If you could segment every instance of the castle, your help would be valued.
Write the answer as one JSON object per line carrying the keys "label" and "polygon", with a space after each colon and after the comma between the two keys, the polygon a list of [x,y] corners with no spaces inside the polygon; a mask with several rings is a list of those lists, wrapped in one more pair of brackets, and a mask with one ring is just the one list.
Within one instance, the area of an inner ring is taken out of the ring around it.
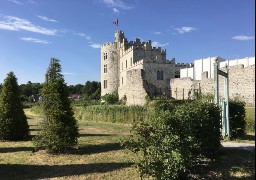
{"label": "castle", "polygon": [[[226,62],[225,59],[218,57],[210,58],[210,63],[205,63],[210,65],[209,69],[203,67],[203,62],[207,62],[207,60],[201,60],[199,63],[195,61],[196,66],[192,63],[176,63],[174,58],[170,60],[166,59],[166,50],[159,47],[152,47],[151,41],[142,42],[137,37],[135,41],[127,41],[123,31],[115,31],[115,41],[110,43],[101,44],[101,96],[117,92],[119,96],[119,100],[126,96],[126,105],[132,105],[137,104],[141,105],[145,104],[145,96],[153,97],[163,95],[170,98],[171,97],[178,99],[190,98],[191,96],[196,94],[199,90],[203,93],[213,92],[213,87],[206,91],[201,90],[205,88],[199,81],[202,81],[209,76],[203,75],[204,78],[201,79],[201,74],[205,74],[205,70],[211,73],[213,70],[211,70],[213,59],[218,58],[220,63]],[[255,58],[250,61],[253,67],[255,63]],[[255,87],[253,92],[251,92],[254,98],[255,91]],[[253,77],[253,88],[255,83]],[[211,86],[209,82],[207,86]],[[198,81],[199,75],[200,73],[200,77]],[[181,87],[182,83],[184,87]],[[250,67],[248,62],[247,65]]]}

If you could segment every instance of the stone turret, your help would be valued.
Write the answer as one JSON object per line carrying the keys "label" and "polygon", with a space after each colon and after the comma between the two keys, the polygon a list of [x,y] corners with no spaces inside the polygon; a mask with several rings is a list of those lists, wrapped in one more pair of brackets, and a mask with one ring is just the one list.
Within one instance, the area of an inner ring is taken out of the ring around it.
{"label": "stone turret", "polygon": [[123,31],[116,31],[115,34],[115,42],[118,43],[122,43],[124,38],[125,38],[124,33]]}
{"label": "stone turret", "polygon": [[119,84],[119,75],[118,71],[119,67],[119,51],[117,47],[117,43],[106,43],[102,45],[101,46],[101,96],[102,96],[108,93],[110,94],[116,92],[117,92]]}

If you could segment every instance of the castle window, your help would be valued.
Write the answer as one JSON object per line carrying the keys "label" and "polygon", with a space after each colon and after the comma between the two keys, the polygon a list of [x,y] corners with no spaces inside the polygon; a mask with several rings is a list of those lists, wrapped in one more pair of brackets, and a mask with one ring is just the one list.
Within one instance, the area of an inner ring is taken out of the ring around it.
{"label": "castle window", "polygon": [[132,65],[132,58],[130,59],[131,63],[131,67]]}
{"label": "castle window", "polygon": [[127,67],[127,59],[126,61],[126,69]]}
{"label": "castle window", "polygon": [[104,89],[107,88],[107,80],[104,80]]}
{"label": "castle window", "polygon": [[158,70],[157,73],[157,80],[163,80],[163,71],[161,70],[162,71]]}
{"label": "castle window", "polygon": [[104,65],[104,73],[107,73],[107,65]]}
{"label": "castle window", "polygon": [[107,53],[103,53],[103,59],[106,60],[107,58]]}

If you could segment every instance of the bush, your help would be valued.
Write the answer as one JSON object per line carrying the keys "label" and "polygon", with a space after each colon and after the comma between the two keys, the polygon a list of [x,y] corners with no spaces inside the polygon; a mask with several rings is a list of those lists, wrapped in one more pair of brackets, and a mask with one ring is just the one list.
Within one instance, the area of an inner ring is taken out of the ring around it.
{"label": "bush", "polygon": [[108,93],[106,94],[105,95],[101,97],[103,101],[105,101],[106,104],[114,104],[118,102],[119,98],[118,99],[118,94],[117,93],[109,94]]}
{"label": "bush", "polygon": [[246,110],[246,133],[255,133],[255,107],[247,107]]}
{"label": "bush", "polygon": [[0,140],[20,140],[28,136],[29,134],[29,128],[26,116],[25,115],[23,110],[23,106],[21,102],[19,89],[18,87],[17,80],[13,72],[9,72],[7,76],[2,87],[2,90],[0,96]]}
{"label": "bush", "polygon": [[230,137],[231,139],[242,138],[245,134],[246,121],[245,116],[245,103],[241,101],[237,100],[230,100],[229,103],[229,112],[230,130]]}
{"label": "bush", "polygon": [[68,90],[63,78],[61,74],[61,68],[58,59],[51,59],[51,63],[49,68],[46,74],[46,81],[44,84],[42,94],[42,107],[43,111],[44,119],[41,125],[41,130],[38,135],[34,138],[34,142],[36,149],[45,149],[49,152],[66,152],[70,148],[77,145],[78,133],[78,126],[76,121],[73,115],[74,115],[73,111],[71,107],[70,102],[68,98]]}
{"label": "bush", "polygon": [[32,112],[41,116],[43,116],[44,112],[43,111],[42,103],[40,102],[41,103],[36,103],[36,104],[32,106],[31,110]]}
{"label": "bush", "polygon": [[166,110],[160,111],[156,111],[158,116],[154,116],[149,123],[142,122],[135,124],[133,129],[133,133],[129,139],[125,143],[126,147],[137,154],[140,159],[138,165],[139,171],[142,178],[149,176],[158,179],[181,179],[185,178],[189,172],[196,164],[198,157],[205,157],[215,159],[219,151],[221,135],[220,132],[220,111],[218,107],[211,103],[199,101],[181,104],[172,109],[175,106],[168,102],[165,101],[161,103],[161,107],[167,107]]}

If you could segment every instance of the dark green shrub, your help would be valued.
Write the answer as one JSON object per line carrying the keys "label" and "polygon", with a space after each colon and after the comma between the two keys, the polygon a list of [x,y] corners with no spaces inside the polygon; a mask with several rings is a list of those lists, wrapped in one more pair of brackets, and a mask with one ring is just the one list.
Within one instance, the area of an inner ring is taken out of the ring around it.
{"label": "dark green shrub", "polygon": [[230,130],[230,138],[233,139],[240,138],[244,136],[245,134],[246,119],[245,118],[245,103],[241,101],[237,100],[230,100],[229,103],[229,112]]}
{"label": "dark green shrub", "polygon": [[23,106],[20,99],[20,94],[17,82],[17,80],[13,72],[9,72],[11,73],[8,73],[6,79],[5,79],[3,84],[2,89],[0,96],[0,140],[20,140],[28,136],[29,134],[29,128],[26,116],[25,115],[23,110]]}
{"label": "dark green shrub", "polygon": [[185,136],[189,134],[192,136],[196,145],[197,143],[197,149],[194,149],[196,153],[208,158],[215,159],[219,151],[220,145],[221,136],[220,127],[221,129],[220,120],[220,109],[214,103],[210,103],[202,101],[195,101],[190,103],[186,103],[178,107],[174,113],[175,118],[180,119],[178,120],[184,124],[184,131],[188,133],[188,134],[184,133]]}
{"label": "dark green shrub", "polygon": [[41,130],[38,135],[34,139],[34,143],[37,149],[43,148],[50,152],[64,152],[73,146],[77,145],[78,131],[78,126],[76,121],[73,116],[74,114],[69,101],[68,96],[68,90],[63,77],[61,74],[61,67],[58,60],[53,58],[46,74],[46,81],[44,84],[42,94],[42,105],[44,120],[41,125]]}
{"label": "dark green shrub", "polygon": [[114,104],[118,102],[119,98],[118,99],[118,94],[117,93],[109,94],[108,93],[106,94],[100,98],[104,101],[105,101],[106,104]]}
{"label": "dark green shrub", "polygon": [[[139,160],[138,166],[141,177],[144,178],[148,176],[158,179],[184,179],[192,168],[195,166],[199,157],[215,158],[217,156],[220,146],[220,141],[221,137],[220,130],[220,111],[218,107],[211,103],[196,101],[195,102],[185,103],[170,109],[163,111],[157,111],[158,114],[151,119],[151,122],[146,123],[144,122],[138,123],[134,125],[133,132],[129,140],[125,142],[126,147],[132,151],[138,154]],[[159,103],[165,107],[172,107],[174,106],[169,104]]]}
{"label": "dark green shrub", "polygon": [[175,107],[174,103],[169,99],[166,98],[166,97],[162,97],[156,100],[155,101],[155,110],[158,114],[159,113],[163,111],[170,111],[174,109]]}

